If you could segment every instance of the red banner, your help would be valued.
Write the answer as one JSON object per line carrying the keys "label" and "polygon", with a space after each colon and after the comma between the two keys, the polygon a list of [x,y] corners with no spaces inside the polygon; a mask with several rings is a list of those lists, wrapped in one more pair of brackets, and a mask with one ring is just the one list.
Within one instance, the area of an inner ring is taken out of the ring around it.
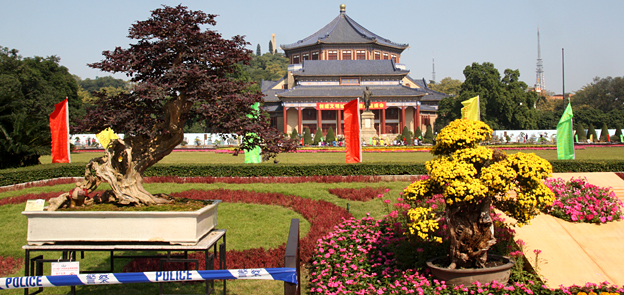
{"label": "red banner", "polygon": [[358,109],[359,99],[356,99],[344,105],[344,129],[346,152],[346,163],[357,163],[362,162],[362,151],[360,133],[360,114]]}
{"label": "red banner", "polygon": [[51,140],[51,145],[52,163],[70,163],[69,136],[69,126],[68,103],[68,98],[55,105],[55,109],[50,116]]}
{"label": "red banner", "polygon": [[[326,103],[317,103],[316,106],[316,110],[342,110],[346,107],[344,106],[348,103],[340,102],[330,102]],[[369,109],[373,110],[374,109],[387,109],[387,103],[385,102],[371,102]],[[360,111],[365,109],[364,103],[360,101],[359,106]]]}

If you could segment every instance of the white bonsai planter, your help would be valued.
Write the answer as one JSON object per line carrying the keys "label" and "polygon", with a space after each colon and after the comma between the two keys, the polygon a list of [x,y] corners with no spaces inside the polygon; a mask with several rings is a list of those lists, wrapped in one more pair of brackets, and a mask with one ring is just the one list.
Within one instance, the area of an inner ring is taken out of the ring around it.
{"label": "white bonsai planter", "polygon": [[26,211],[22,212],[28,219],[27,241],[29,245],[53,244],[59,242],[166,242],[171,244],[194,245],[217,225],[217,207],[221,200],[214,200],[212,204],[196,211],[185,212],[181,211],[114,211]]}

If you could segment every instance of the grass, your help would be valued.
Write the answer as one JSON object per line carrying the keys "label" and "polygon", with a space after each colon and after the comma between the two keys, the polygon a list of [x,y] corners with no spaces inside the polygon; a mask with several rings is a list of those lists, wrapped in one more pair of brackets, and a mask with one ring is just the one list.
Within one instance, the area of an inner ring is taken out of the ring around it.
{"label": "grass", "polygon": [[[216,153],[212,151],[196,152],[177,151],[172,153],[159,162],[159,164],[185,163],[208,164],[240,164],[244,162],[244,155],[234,156],[232,154],[220,153]],[[276,159],[279,163],[292,164],[340,163],[345,163],[345,151],[340,152],[310,153],[289,153],[279,154]],[[387,163],[422,163],[432,159],[432,155],[427,152],[379,152],[369,153],[367,152],[363,154],[363,163],[370,163],[380,162]],[[606,146],[602,147],[579,147],[576,151],[576,160],[591,160],[595,159],[608,160],[620,160],[624,159],[624,147],[620,146]],[[505,150],[506,153],[510,154],[518,152],[533,153],[547,160],[557,160],[557,152],[555,148],[550,150]],[[77,163],[87,163],[90,159],[102,156],[103,152],[82,152],[71,154],[72,162]],[[47,164],[51,163],[51,156],[42,156],[40,160],[42,164]],[[265,165],[273,165],[273,159],[262,164]]]}

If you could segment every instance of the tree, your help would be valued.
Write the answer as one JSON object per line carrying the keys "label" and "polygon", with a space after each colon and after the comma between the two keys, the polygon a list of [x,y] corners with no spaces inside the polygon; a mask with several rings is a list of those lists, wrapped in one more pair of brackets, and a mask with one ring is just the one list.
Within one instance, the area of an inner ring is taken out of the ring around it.
{"label": "tree", "polygon": [[[79,129],[88,132],[98,132],[107,127],[125,134],[124,140],[115,140],[106,148],[106,156],[91,160],[82,187],[93,191],[100,181],[107,181],[112,187],[111,195],[114,202],[122,204],[152,204],[167,201],[146,191],[141,184],[143,172],[169,154],[183,139],[183,126],[187,120],[204,121],[216,133],[234,133],[244,138],[235,151],[248,150],[261,146],[264,157],[272,157],[282,150],[294,148],[294,143],[288,141],[275,129],[271,127],[265,111],[256,111],[251,107],[254,103],[263,101],[261,93],[248,90],[249,84],[236,79],[239,63],[249,62],[251,51],[244,48],[249,44],[240,35],[228,40],[215,31],[209,29],[201,30],[206,25],[216,25],[215,15],[189,10],[181,5],[174,7],[164,6],[153,11],[149,19],[135,23],[129,30],[129,37],[137,41],[127,49],[117,48],[113,51],[103,51],[105,59],[89,66],[108,72],[125,72],[136,85],[130,93],[121,93],[112,98],[98,93],[95,107],[91,109]],[[88,175],[90,170],[96,171],[96,176]],[[246,136],[253,133],[257,136]]]}
{"label": "tree", "polygon": [[256,52],[256,56],[260,56],[262,55],[261,51],[261,47],[260,44],[257,44]]}
{"label": "tree", "polygon": [[619,125],[616,125],[616,131],[613,137],[611,137],[611,142],[622,142],[621,137],[622,137],[622,133],[621,129]]}
{"label": "tree", "polygon": [[586,143],[587,139],[585,131],[583,126],[580,122],[576,124],[576,137],[578,138],[578,142],[585,143]]}
{"label": "tree", "polygon": [[292,132],[291,133],[290,137],[293,141],[298,142],[299,138],[299,133],[298,135],[297,129],[293,128]]}
{"label": "tree", "polygon": [[313,143],[314,145],[318,145],[322,140],[322,130],[321,128],[317,126],[317,127],[314,138]]}
{"label": "tree", "polygon": [[66,68],[59,64],[60,58],[56,56],[24,58],[18,54],[18,50],[0,47],[0,163],[0,167],[11,167],[33,165],[38,164],[40,155],[49,153],[51,140],[49,122],[49,116],[54,109],[54,105],[67,98],[69,102],[70,125],[74,126],[76,121],[83,115],[82,102],[78,97],[77,92],[78,87],[73,77]]}
{"label": "tree", "polygon": [[588,131],[586,136],[589,140],[590,138],[592,142],[597,142],[598,140],[598,138],[595,130],[592,124],[589,124]]}
{"label": "tree", "polygon": [[431,125],[427,125],[427,128],[425,134],[423,138],[423,143],[425,143],[432,144],[433,142],[434,137],[433,132]]}
{"label": "tree", "polygon": [[327,132],[325,140],[328,144],[332,144],[336,139],[335,138],[335,134],[332,127],[330,126]]}
{"label": "tree", "polygon": [[414,137],[417,138],[422,139],[422,132],[420,128],[421,127],[417,127],[415,132],[414,133]]}
{"label": "tree", "polygon": [[276,81],[285,76],[287,72],[288,59],[280,55],[265,54],[261,56],[254,56],[248,65],[241,66],[242,68],[249,76],[250,81],[261,83],[262,80],[269,81]]}
{"label": "tree", "polygon": [[462,82],[460,80],[454,79],[449,78],[451,77],[447,77],[442,79],[439,83],[432,83],[428,84],[429,89],[443,93],[447,94],[448,95],[455,96],[459,94],[461,87]]}
{"label": "tree", "polygon": [[270,54],[274,54],[274,50],[272,41],[269,41],[269,45],[268,46],[269,50],[268,53]]}
{"label": "tree", "polygon": [[600,142],[609,142],[610,140],[609,132],[606,123],[603,123],[600,136]]}
{"label": "tree", "polygon": [[602,79],[596,76],[591,84],[586,85],[571,98],[573,104],[578,105],[584,108],[588,108],[597,109],[605,113],[607,113],[613,110],[620,110],[624,109],[624,77],[607,77]]}
{"label": "tree", "polygon": [[404,140],[404,144],[407,145],[412,145],[413,143],[411,136],[411,132],[410,132],[408,127],[406,126],[404,126],[401,136],[401,140]]}
{"label": "tree", "polygon": [[304,143],[305,145],[309,145],[312,144],[312,138],[310,129],[307,127],[304,128],[304,133],[303,137]]}

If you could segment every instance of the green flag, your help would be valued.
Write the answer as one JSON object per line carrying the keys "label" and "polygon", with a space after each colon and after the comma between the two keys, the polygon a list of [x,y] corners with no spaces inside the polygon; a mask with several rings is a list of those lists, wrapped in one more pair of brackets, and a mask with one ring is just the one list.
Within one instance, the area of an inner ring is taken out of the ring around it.
{"label": "green flag", "polygon": [[[245,150],[245,162],[243,163],[261,163],[262,161],[261,152],[261,148],[258,146],[251,150]],[[254,118],[258,116],[259,110],[259,104],[258,102],[250,107],[254,110],[252,114],[247,114],[247,116],[251,118],[254,117]],[[258,136],[254,133],[248,133],[245,137],[254,138]]]}
{"label": "green flag", "polygon": [[461,109],[462,119],[467,119],[476,121],[480,121],[480,107],[479,96],[477,96],[472,98],[465,101],[461,102],[464,107]]}
{"label": "green flag", "polygon": [[564,112],[557,126],[557,152],[559,160],[571,160],[575,159],[574,146],[574,141],[572,123],[573,114],[570,102]]}

